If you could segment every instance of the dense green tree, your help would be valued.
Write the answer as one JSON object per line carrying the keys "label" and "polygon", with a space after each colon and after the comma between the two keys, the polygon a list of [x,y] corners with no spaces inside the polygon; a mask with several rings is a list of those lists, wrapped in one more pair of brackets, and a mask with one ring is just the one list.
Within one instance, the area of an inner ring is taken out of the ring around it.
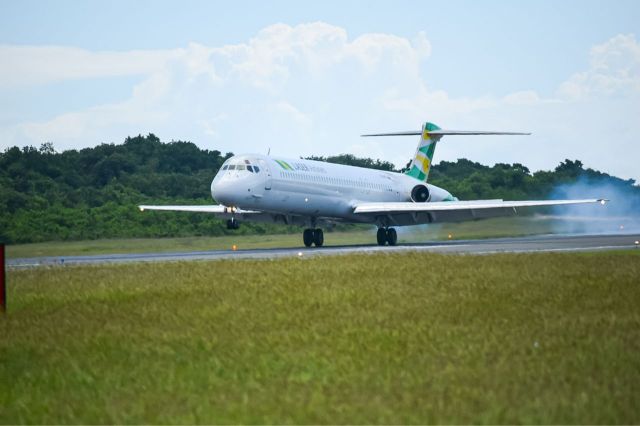
{"label": "dense green tree", "polygon": [[[46,142],[39,147],[9,148],[0,154],[0,240],[7,243],[22,243],[52,240],[71,240],[105,238],[211,235],[222,235],[228,232],[253,233],[298,232],[296,228],[265,224],[246,223],[237,231],[228,231],[223,221],[210,215],[163,212],[139,213],[136,206],[143,203],[192,204],[211,204],[210,183],[224,161],[234,154],[213,150],[202,150],[191,142],[175,141],[164,143],[154,134],[127,137],[123,144],[102,144],[92,148],[56,152],[53,144]],[[591,169],[585,169],[580,161],[565,160],[555,170],[532,173],[521,164],[497,164],[491,167],[464,159],[453,162],[443,161],[432,168],[429,182],[445,188],[461,199],[503,198],[508,199],[542,198],[557,195],[553,190],[580,179],[591,184],[605,183],[629,195],[629,199],[639,200],[640,189],[633,180],[622,180]],[[309,157],[315,160],[393,171],[394,167],[390,162],[343,154],[329,157]]]}
{"label": "dense green tree", "polygon": [[307,160],[323,161],[332,163],[350,165],[359,167],[368,168],[391,171],[395,171],[394,165],[391,163],[386,161],[382,161],[378,159],[374,160],[370,158],[358,158],[351,154],[341,154],[339,155],[326,157],[316,156],[306,157]]}

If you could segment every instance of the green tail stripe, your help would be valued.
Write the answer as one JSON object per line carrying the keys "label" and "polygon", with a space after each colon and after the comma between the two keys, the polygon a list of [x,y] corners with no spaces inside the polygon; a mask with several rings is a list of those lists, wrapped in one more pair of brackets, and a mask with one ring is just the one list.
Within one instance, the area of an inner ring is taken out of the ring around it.
{"label": "green tail stripe", "polygon": [[[414,164],[423,154],[428,160],[427,164],[423,166],[423,160],[418,161],[420,167],[412,165],[410,169],[406,174],[418,180],[425,182],[427,181],[428,174],[432,165],[436,145],[440,137],[431,137],[429,136],[423,140],[424,133],[441,129],[440,127],[427,121],[423,126],[423,130],[419,144],[417,153],[413,160]],[[426,167],[426,170],[422,171],[422,167]]]}
{"label": "green tail stripe", "polygon": [[430,159],[428,160],[432,160],[434,155],[436,143],[438,142],[434,142],[428,146],[427,149],[427,157]]}
{"label": "green tail stripe", "polygon": [[440,130],[441,130],[441,128],[434,124],[429,122],[426,123],[425,124],[425,128],[427,131]]}
{"label": "green tail stripe", "polygon": [[420,171],[414,164],[408,172],[406,172],[407,175],[419,180],[423,180],[426,176],[422,171]]}

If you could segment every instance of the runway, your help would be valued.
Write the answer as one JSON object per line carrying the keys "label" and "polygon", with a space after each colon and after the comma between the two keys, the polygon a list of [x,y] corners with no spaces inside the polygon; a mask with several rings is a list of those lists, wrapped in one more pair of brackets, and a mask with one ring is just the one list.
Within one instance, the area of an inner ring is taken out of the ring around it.
{"label": "runway", "polygon": [[640,249],[634,243],[640,239],[640,234],[618,234],[614,235],[552,235],[474,240],[464,240],[401,244],[394,247],[373,245],[339,246],[329,246],[318,248],[297,247],[262,249],[197,251],[191,252],[142,253],[81,256],[71,256],[7,259],[7,267],[14,269],[49,266],[118,264],[136,262],[206,261],[228,259],[270,259],[290,257],[311,257],[360,253],[391,253],[412,252],[469,254],[582,251],[590,251],[622,249]]}

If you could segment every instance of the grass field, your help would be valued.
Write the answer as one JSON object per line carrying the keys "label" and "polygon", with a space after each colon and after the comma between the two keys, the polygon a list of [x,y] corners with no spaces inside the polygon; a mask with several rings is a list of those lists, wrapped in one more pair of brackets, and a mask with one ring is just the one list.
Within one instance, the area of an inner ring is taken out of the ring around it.
{"label": "grass field", "polygon": [[122,265],[102,267],[65,267],[9,271],[9,312],[0,321],[0,423],[590,423],[639,423],[640,414],[640,256],[637,251],[610,253],[566,254],[511,254],[484,256],[450,256],[414,253],[361,255],[267,261],[231,261]]}
{"label": "grass field", "polygon": [[[301,232],[295,234],[273,235],[242,235],[236,236],[139,239],[123,239],[59,242],[49,242],[33,244],[11,245],[7,247],[7,257],[14,258],[72,255],[82,255],[147,252],[186,251],[229,249],[235,244],[240,250],[245,249],[283,247],[298,247],[302,245]],[[399,243],[410,243],[450,239],[466,239],[517,236],[550,233],[553,229],[554,224],[553,220],[527,217],[514,217],[512,218],[499,218],[479,221],[423,226],[407,228],[398,228],[399,236]],[[343,232],[325,232],[325,245],[334,245],[375,244],[375,227],[355,231]]]}

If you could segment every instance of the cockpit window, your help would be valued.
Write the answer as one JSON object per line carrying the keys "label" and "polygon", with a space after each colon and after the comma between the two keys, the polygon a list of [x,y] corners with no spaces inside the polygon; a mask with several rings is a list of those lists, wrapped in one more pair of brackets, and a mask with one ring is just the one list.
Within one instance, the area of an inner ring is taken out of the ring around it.
{"label": "cockpit window", "polygon": [[247,170],[252,173],[259,173],[260,169],[257,165],[253,165],[249,160],[241,160],[241,162],[232,164],[226,164],[222,166],[221,170],[229,171],[236,170],[240,171]]}

